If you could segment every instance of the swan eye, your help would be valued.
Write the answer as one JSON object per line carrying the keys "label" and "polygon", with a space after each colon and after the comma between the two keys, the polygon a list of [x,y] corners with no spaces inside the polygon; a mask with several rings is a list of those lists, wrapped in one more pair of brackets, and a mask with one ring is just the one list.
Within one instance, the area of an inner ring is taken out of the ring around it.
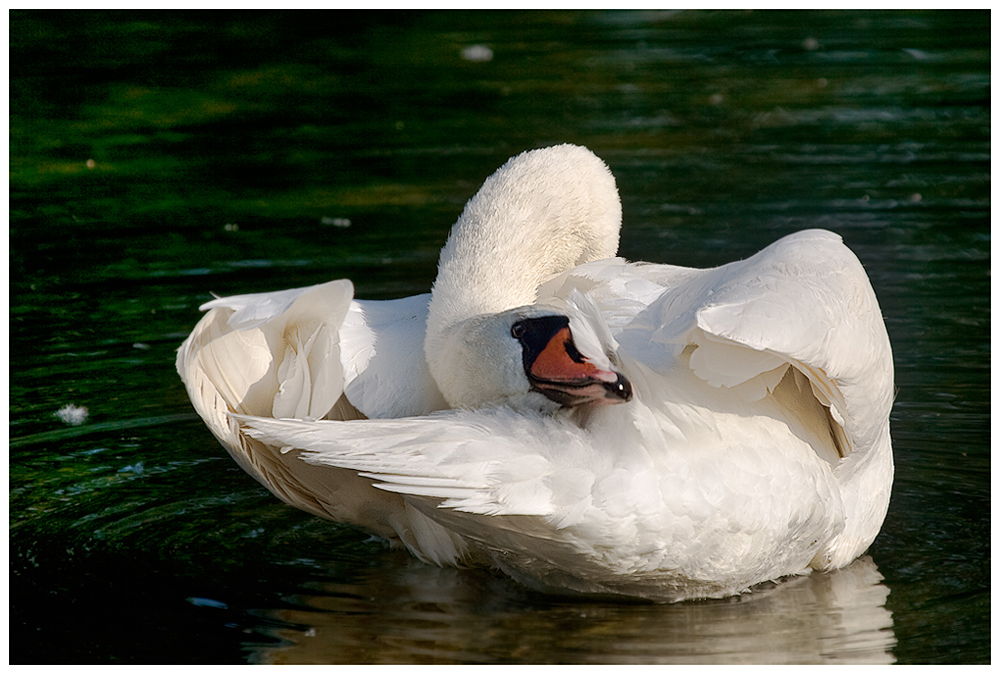
{"label": "swan eye", "polygon": [[511,329],[511,333],[512,337],[520,340],[526,334],[527,330],[527,324],[523,321],[519,321],[513,325]]}

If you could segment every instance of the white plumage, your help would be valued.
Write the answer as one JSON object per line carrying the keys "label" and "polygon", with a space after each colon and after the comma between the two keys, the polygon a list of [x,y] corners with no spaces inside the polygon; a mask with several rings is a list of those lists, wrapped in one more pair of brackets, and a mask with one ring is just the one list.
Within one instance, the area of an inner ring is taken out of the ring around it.
{"label": "white plumage", "polygon": [[[443,252],[433,294],[383,302],[358,301],[348,280],[294,290],[217,299],[178,352],[177,366],[197,411],[241,466],[284,501],[318,515],[354,524],[404,545],[421,559],[440,564],[489,563],[531,587],[549,591],[625,595],[672,601],[735,594],[770,578],[846,566],[872,543],[886,514],[893,471],[888,421],[893,392],[892,354],[875,295],[863,267],[835,234],[812,229],[786,237],[746,260],[707,270],[629,262],[615,257],[621,213],[615,181],[603,163],[583,147],[559,146],[517,156],[491,176],[463,212]],[[573,406],[540,386],[516,334],[518,322],[565,315],[579,365],[597,373],[586,390],[576,381],[566,391],[588,391],[587,402]],[[617,374],[618,389],[598,399]]]}

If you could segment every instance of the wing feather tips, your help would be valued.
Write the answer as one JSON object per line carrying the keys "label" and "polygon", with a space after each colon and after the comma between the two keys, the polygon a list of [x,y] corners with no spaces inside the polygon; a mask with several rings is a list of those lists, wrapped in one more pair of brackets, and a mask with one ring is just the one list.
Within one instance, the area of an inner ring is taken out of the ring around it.
{"label": "wing feather tips", "polygon": [[[353,285],[346,279],[313,286],[269,293],[248,294],[215,299],[201,306],[207,312],[178,350],[176,367],[198,409],[197,396],[211,388],[225,400],[231,410],[251,414],[320,418],[333,408],[343,391],[344,376],[340,361],[339,329],[351,303]],[[198,391],[192,385],[196,380],[202,382]]]}
{"label": "wing feather tips", "polygon": [[[231,329],[250,329],[276,319],[295,307],[296,313],[304,309],[316,311],[317,307],[321,307],[320,315],[346,313],[354,292],[353,283],[347,279],[339,279],[317,285],[278,291],[237,295],[225,297],[218,297],[201,305],[200,310],[228,309],[232,312],[227,319]],[[344,318],[341,314],[338,323]]]}
{"label": "wing feather tips", "polygon": [[383,421],[370,420],[358,422],[280,420],[232,414],[247,435],[270,446],[301,449],[300,459],[312,465],[355,471],[380,489],[407,497],[437,500],[436,507],[477,515],[516,515],[551,516],[558,511],[550,484],[555,469],[549,460],[532,452],[532,446],[518,447],[516,441],[505,449],[496,445],[494,428],[463,422],[460,413],[446,416]]}

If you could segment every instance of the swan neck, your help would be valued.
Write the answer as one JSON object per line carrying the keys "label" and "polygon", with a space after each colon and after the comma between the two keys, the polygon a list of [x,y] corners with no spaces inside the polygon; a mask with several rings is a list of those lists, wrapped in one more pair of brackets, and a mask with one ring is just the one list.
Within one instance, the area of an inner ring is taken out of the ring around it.
{"label": "swan neck", "polygon": [[438,274],[434,287],[429,324],[442,331],[472,316],[495,313],[534,302],[538,287],[550,278],[589,261],[616,256],[621,220],[621,206],[614,179],[606,165],[586,148],[566,145],[528,152],[513,158],[491,176],[466,206],[441,253]]}
{"label": "swan neck", "polygon": [[441,369],[447,367],[446,337],[464,322],[477,316],[497,314],[510,309],[535,303],[538,287],[556,274],[566,272],[581,264],[616,255],[621,221],[621,208],[615,181],[606,165],[587,149],[569,145],[524,153],[512,159],[489,178],[466,206],[442,251],[429,310],[425,350],[432,373],[438,381]]}

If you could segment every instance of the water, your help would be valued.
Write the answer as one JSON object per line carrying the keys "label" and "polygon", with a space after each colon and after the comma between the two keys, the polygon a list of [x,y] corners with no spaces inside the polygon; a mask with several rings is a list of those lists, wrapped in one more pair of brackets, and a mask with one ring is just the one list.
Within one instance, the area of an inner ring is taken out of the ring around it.
{"label": "water", "polygon": [[[990,661],[990,313],[990,18],[986,12],[458,13],[299,14],[15,13],[10,20],[10,660],[15,663],[438,662],[498,663],[817,662],[981,663]],[[608,162],[618,181],[624,208],[623,256],[703,267],[743,258],[786,233],[817,225],[839,232],[868,268],[893,341],[898,390],[892,418],[897,478],[885,527],[865,558],[841,572],[794,579],[738,599],[663,606],[560,599],[534,594],[486,571],[431,568],[352,529],[309,517],[282,505],[238,469],[195,418],[173,367],[174,350],[198,319],[197,305],[215,294],[272,290],[348,276],[362,298],[387,298],[425,292],[433,281],[437,253],[463,204],[507,156],[559,141],[585,144]],[[68,404],[88,408],[85,422],[72,427],[53,415]],[[479,44],[492,50],[491,60],[465,60],[461,51]]]}

